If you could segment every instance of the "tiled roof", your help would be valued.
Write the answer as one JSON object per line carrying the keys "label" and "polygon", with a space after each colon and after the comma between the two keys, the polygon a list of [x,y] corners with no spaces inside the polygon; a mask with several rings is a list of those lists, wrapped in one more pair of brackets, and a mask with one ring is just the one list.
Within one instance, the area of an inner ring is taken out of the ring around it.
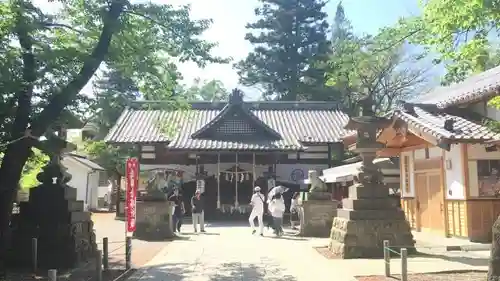
{"label": "tiled roof", "polygon": [[421,95],[410,101],[413,104],[434,104],[439,108],[446,108],[450,106],[472,103],[487,99],[498,95],[500,88],[500,66],[499,66],[486,71],[470,77],[462,82],[443,87],[439,87],[426,94]]}
{"label": "tiled roof", "polygon": [[63,157],[64,158],[70,158],[79,163],[93,170],[100,171],[105,171],[105,169],[96,163],[92,161],[86,157],[81,155],[73,154],[69,154]]}
{"label": "tiled roof", "polygon": [[[407,123],[409,127],[418,130],[418,131],[428,133],[440,140],[444,140],[460,142],[480,142],[495,139],[500,139],[500,135],[492,131],[485,126],[462,117],[440,112],[441,113],[432,113],[418,107],[413,108],[413,113],[406,112],[403,110],[395,110],[393,115]],[[445,129],[444,124],[446,120],[453,120],[453,130],[449,130]]]}
{"label": "tiled roof", "polygon": [[[214,119],[228,103],[197,102],[191,104],[191,110],[185,111],[143,110],[126,109],[119,118],[116,125],[112,128],[105,140],[110,143],[168,143],[168,149],[204,150],[302,150],[309,143],[328,143],[339,142],[346,131],[343,127],[348,122],[348,115],[336,109],[336,105],[324,102],[262,102],[244,103],[248,110],[266,125],[281,135],[281,140],[245,141],[230,141],[199,139],[193,139],[192,134]],[[168,130],[175,132],[169,136],[163,133],[162,124],[176,124],[175,130]]]}

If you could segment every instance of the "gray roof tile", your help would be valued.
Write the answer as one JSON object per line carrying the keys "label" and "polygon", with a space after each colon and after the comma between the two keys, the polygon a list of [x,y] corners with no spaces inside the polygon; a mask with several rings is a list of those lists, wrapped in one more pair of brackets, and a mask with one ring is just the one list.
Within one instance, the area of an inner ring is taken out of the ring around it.
{"label": "gray roof tile", "polygon": [[[339,142],[346,131],[343,127],[348,122],[348,115],[336,109],[335,105],[326,103],[264,102],[244,103],[258,119],[281,135],[282,140],[248,141],[222,141],[216,140],[194,139],[190,136],[218,115],[226,103],[193,103],[190,111],[141,110],[126,109],[119,118],[116,125],[111,129],[105,140],[110,143],[168,143],[168,149],[206,150],[302,150],[307,143],[326,143]],[[173,133],[168,136],[160,124],[175,124],[175,127],[165,126]]]}
{"label": "gray roof tile", "polygon": [[[405,122],[411,127],[430,134],[438,139],[456,140],[458,142],[475,142],[473,141],[481,142],[487,140],[500,139],[500,134],[495,133],[485,126],[459,116],[452,115],[445,113],[432,113],[418,107],[414,107],[414,113],[406,112],[402,110],[395,110],[393,115]],[[444,128],[444,121],[451,118],[454,122],[453,131],[449,131]]]}
{"label": "gray roof tile", "polygon": [[472,103],[487,99],[498,95],[500,88],[500,66],[499,66],[470,77],[459,83],[437,88],[426,94],[420,95],[414,99],[409,101],[411,104],[435,104],[439,108],[445,108],[456,105]]}

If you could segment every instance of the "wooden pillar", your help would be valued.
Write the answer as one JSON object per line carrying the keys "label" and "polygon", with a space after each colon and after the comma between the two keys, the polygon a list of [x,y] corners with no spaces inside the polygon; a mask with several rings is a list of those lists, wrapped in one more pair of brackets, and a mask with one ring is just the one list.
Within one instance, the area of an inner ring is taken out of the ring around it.
{"label": "wooden pillar", "polygon": [[217,158],[217,209],[219,209],[221,208],[220,193],[220,153],[218,153]]}
{"label": "wooden pillar", "polygon": [[328,168],[331,168],[332,166],[332,144],[330,143],[327,144],[328,151],[327,154],[328,152],[327,158],[328,164]]}
{"label": "wooden pillar", "polygon": [[235,204],[235,208],[237,208],[239,207],[238,196],[238,181],[239,177],[238,170],[238,153],[236,153],[235,173]]}
{"label": "wooden pillar", "polygon": [[255,153],[252,153],[253,162],[252,171],[252,176],[253,186],[257,185],[256,184],[256,158]]}

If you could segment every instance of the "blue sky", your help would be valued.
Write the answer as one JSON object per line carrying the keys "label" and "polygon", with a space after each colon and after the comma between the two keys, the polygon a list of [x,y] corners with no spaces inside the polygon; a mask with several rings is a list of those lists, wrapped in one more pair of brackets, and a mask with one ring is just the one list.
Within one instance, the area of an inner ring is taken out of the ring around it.
{"label": "blue sky", "polygon": [[[192,4],[192,17],[197,18],[212,18],[214,23],[204,36],[207,40],[214,41],[220,44],[214,52],[219,55],[231,56],[236,61],[243,59],[252,50],[252,46],[243,39],[246,32],[245,24],[256,19],[253,13],[255,7],[259,6],[259,0],[170,0],[169,3],[178,4]],[[374,33],[382,27],[396,23],[399,18],[404,16],[417,15],[419,11],[417,0],[344,0],[343,2],[346,13],[358,33]],[[211,65],[204,69],[200,69],[189,63],[180,67],[187,83],[197,77],[208,80],[213,79],[219,79],[230,89],[238,87],[238,77],[231,65]],[[333,20],[338,0],[331,0],[326,8],[330,22]],[[257,93],[250,89],[246,89],[250,97],[256,98]]]}
{"label": "blue sky", "polygon": [[[175,5],[190,4],[192,8],[192,18],[211,18],[214,22],[212,26],[204,35],[204,39],[214,42],[218,42],[219,46],[214,50],[214,54],[232,57],[236,61],[243,59],[252,50],[252,46],[243,39],[246,32],[245,23],[255,20],[254,9],[259,6],[259,0],[156,0],[157,3],[167,3]],[[395,23],[401,17],[419,14],[417,0],[343,0],[346,13],[358,33],[374,33],[381,28]],[[227,65],[210,65],[202,70],[192,63],[187,63],[179,66],[183,75],[185,84],[190,84],[194,78],[199,77],[203,80],[220,79],[229,90],[238,86],[238,77],[231,64]],[[338,0],[330,0],[326,9],[331,23],[333,19]],[[46,9],[53,10],[55,5],[44,0],[34,0],[34,2]],[[245,89],[249,98],[257,98],[258,93],[251,89]],[[89,85],[84,91],[91,92]]]}

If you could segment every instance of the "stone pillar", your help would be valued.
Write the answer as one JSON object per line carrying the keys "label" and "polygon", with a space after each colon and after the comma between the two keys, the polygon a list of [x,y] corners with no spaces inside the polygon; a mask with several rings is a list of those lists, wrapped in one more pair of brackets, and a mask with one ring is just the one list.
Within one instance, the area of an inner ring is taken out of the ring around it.
{"label": "stone pillar", "polygon": [[136,206],[136,230],[133,236],[144,240],[155,241],[159,241],[175,237],[172,227],[172,220],[173,202],[162,200],[145,200],[137,201]]}
{"label": "stone pillar", "polygon": [[147,186],[145,194],[136,202],[136,230],[134,233],[134,237],[145,240],[154,241],[158,241],[168,239],[175,237],[172,228],[172,221],[173,203],[168,201],[167,200],[168,193],[172,190],[179,187],[178,185],[180,181],[181,175],[178,171],[169,171],[165,173],[157,173],[155,183]]}
{"label": "stone pillar", "polygon": [[404,213],[393,199],[389,197],[389,189],[383,185],[383,175],[373,161],[375,159],[377,150],[383,147],[383,144],[376,142],[377,131],[391,124],[391,120],[375,116],[370,99],[359,102],[363,108],[362,116],[351,118],[345,128],[349,130],[357,130],[356,150],[362,158],[362,165],[353,185],[349,187],[349,197],[342,200],[343,208],[338,210],[332,224],[329,248],[333,253],[343,258],[375,258],[383,256],[383,240],[389,240],[391,245],[396,245],[408,248],[409,253],[415,252],[412,233]]}
{"label": "stone pillar", "polygon": [[330,193],[326,192],[326,185],[319,178],[317,171],[312,170],[308,172],[308,176],[311,183],[311,190],[308,194],[308,198],[301,203],[302,213],[303,214],[300,229],[300,235],[310,237],[329,237],[333,219],[336,214],[338,202],[331,199]]}

